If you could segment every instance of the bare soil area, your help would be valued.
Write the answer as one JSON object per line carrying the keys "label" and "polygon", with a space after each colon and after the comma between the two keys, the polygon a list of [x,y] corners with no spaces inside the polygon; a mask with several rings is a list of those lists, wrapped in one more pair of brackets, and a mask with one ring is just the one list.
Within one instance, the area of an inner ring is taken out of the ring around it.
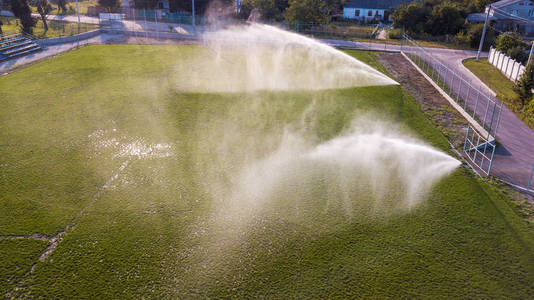
{"label": "bare soil area", "polygon": [[379,61],[386,69],[409,93],[413,97],[417,100],[421,108],[440,129],[454,146],[458,148],[463,146],[467,122],[448,102],[444,97],[439,94],[433,86],[399,53],[380,53],[377,55]]}

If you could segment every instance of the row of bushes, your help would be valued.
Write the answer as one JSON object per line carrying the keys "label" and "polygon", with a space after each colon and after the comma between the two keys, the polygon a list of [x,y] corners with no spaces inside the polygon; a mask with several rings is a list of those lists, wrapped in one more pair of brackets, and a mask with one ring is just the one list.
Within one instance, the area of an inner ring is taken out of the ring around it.
{"label": "row of bushes", "polygon": [[[482,34],[483,28],[483,24],[471,24],[457,34],[455,35],[447,34],[445,35],[435,36],[425,33],[420,33],[408,32],[409,35],[416,39],[421,40],[440,42],[445,42],[475,49],[478,48]],[[496,32],[490,28],[487,31],[484,45],[484,49],[487,50],[495,42]],[[391,39],[401,39],[403,30],[397,28],[389,31],[388,37]]]}

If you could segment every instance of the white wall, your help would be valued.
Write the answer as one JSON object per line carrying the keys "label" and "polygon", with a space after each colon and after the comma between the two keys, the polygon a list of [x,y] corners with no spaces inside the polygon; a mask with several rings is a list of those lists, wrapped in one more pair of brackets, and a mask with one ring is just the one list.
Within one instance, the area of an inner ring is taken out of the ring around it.
{"label": "white wall", "polygon": [[[385,9],[367,9],[349,8],[345,7],[343,11],[343,18],[348,19],[352,19],[369,20],[373,19],[375,17],[377,10],[380,17],[380,20],[384,20]],[[355,15],[356,10],[360,10],[360,14],[357,18]],[[369,11],[371,11],[372,16],[368,16]]]}

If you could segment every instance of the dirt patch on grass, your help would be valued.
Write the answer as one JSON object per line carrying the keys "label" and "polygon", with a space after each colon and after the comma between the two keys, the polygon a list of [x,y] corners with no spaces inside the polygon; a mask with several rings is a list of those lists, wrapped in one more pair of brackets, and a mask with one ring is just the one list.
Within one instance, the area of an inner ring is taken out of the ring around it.
{"label": "dirt patch on grass", "polygon": [[399,53],[379,53],[377,56],[379,61],[386,69],[408,92],[411,96],[415,98],[424,112],[442,131],[453,145],[458,148],[463,146],[467,122],[431,84]]}

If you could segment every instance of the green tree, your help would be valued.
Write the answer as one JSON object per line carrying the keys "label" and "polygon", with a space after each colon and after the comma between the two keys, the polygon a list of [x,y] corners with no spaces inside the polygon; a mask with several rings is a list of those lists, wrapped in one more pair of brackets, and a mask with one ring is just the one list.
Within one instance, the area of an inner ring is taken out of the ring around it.
{"label": "green tree", "polygon": [[38,12],[41,17],[42,22],[43,22],[44,30],[45,34],[48,30],[47,19],[48,14],[52,11],[52,7],[48,0],[37,0],[35,3]]}
{"label": "green tree", "polygon": [[248,17],[253,10],[258,10],[264,20],[278,20],[282,19],[282,12],[286,9],[280,10],[280,9],[275,0],[244,0],[241,8],[240,17],[244,18],[248,18]]}
{"label": "green tree", "polygon": [[461,9],[455,4],[447,2],[434,6],[428,19],[424,31],[433,35],[439,35],[452,34],[456,35],[462,27],[465,21],[465,19],[462,15]]}
{"label": "green tree", "polygon": [[531,100],[533,95],[532,90],[534,87],[534,63],[531,62],[527,65],[523,74],[519,80],[514,86],[514,90],[517,94],[523,108]]}
{"label": "green tree", "polygon": [[482,12],[486,11],[485,10],[485,7],[490,4],[495,2],[498,0],[475,0],[474,3],[477,10],[477,11]]}
{"label": "green tree", "polygon": [[518,61],[522,63],[526,63],[528,59],[528,56],[527,51],[524,47],[520,46],[517,46],[510,49],[505,54],[513,59]]}
{"label": "green tree", "polygon": [[529,45],[523,42],[521,36],[517,33],[509,32],[501,34],[497,39],[496,42],[496,46],[497,50],[502,51],[500,52],[506,53],[511,49],[517,47],[521,47],[527,50],[528,46]]}
{"label": "green tree", "polygon": [[[484,24],[472,24],[467,27],[467,32],[462,30],[457,36],[457,39],[462,43],[474,49],[478,48],[482,35]],[[496,38],[497,32],[489,26],[486,32],[485,40],[483,46],[483,50],[489,50],[490,46],[494,44]]]}
{"label": "green tree", "polygon": [[[157,4],[158,0],[134,0],[135,6],[136,8],[141,9],[151,10],[155,9]],[[182,2],[184,1],[179,1]],[[98,0],[100,1],[102,0]],[[190,0],[189,2],[191,2]]]}
{"label": "green tree", "polygon": [[109,12],[114,12],[119,8],[121,4],[120,0],[98,0],[98,2],[99,6],[103,7]]}
{"label": "green tree", "polygon": [[66,14],[67,10],[66,6],[67,4],[67,0],[57,0],[56,5],[57,3],[57,5],[58,14]]}
{"label": "green tree", "polygon": [[403,28],[410,32],[416,33],[421,31],[421,24],[426,22],[427,16],[427,10],[425,6],[421,3],[414,2],[410,4],[405,4],[401,5],[394,10],[390,18],[393,20],[393,26],[396,28]]}
{"label": "green tree", "polygon": [[20,21],[24,32],[31,34],[33,33],[33,28],[36,24],[36,20],[31,16],[31,10],[28,4],[27,0],[10,0],[10,6],[13,13]]}
{"label": "green tree", "polygon": [[319,23],[326,23],[329,18],[327,7],[327,3],[325,1],[317,0],[289,0],[289,6],[286,10],[285,15],[286,22],[292,24],[290,23],[302,22],[306,23],[310,22]]}
{"label": "green tree", "polygon": [[[217,5],[226,6],[232,5],[235,2],[232,0],[195,0],[195,14],[202,15],[206,13],[210,7],[210,5],[217,4]],[[192,12],[192,0],[169,0],[170,10],[174,12],[179,11]],[[135,0],[138,1],[144,1],[142,0]],[[152,7],[155,7],[155,3]]]}

